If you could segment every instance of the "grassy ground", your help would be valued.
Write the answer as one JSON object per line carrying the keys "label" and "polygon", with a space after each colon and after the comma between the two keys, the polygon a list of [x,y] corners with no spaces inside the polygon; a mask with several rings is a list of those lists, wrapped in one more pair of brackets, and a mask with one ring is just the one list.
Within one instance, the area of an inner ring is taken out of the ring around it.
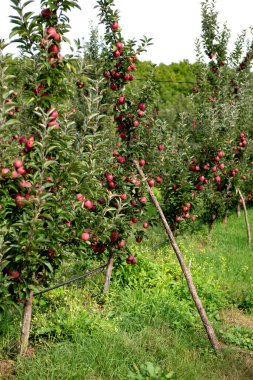
{"label": "grassy ground", "polygon": [[0,356],[5,373],[13,374],[9,376],[5,374],[3,378],[54,380],[82,379],[93,380],[136,379],[221,380],[253,380],[253,268],[252,264],[253,250],[248,248],[243,217],[231,216],[226,224],[217,224],[210,240],[203,229],[193,236],[186,236],[179,241],[187,263],[191,263],[191,272],[200,296],[222,344],[223,350],[217,356],[211,349],[187,289],[178,264],[168,245],[164,245],[157,249],[150,249],[165,238],[164,232],[158,228],[146,243],[133,248],[138,258],[138,265],[130,266],[123,263],[115,267],[110,296],[105,301],[100,294],[102,275],[88,281],[76,283],[71,286],[55,290],[36,299],[34,310],[31,335],[31,348],[27,357],[21,358],[13,354],[18,337],[20,316],[7,315],[1,326]]}

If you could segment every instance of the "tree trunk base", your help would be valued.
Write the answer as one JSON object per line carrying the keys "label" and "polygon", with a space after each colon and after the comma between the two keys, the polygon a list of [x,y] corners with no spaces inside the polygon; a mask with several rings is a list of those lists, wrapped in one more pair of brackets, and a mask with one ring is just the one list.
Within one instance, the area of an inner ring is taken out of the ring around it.
{"label": "tree trunk base", "polygon": [[23,318],[20,341],[19,352],[20,355],[24,355],[26,353],[28,346],[29,336],[30,332],[30,328],[32,313],[32,311],[33,291],[31,291],[30,294],[29,299],[27,299],[24,306],[23,317]]}
{"label": "tree trunk base", "polygon": [[228,222],[228,216],[226,213],[223,218],[223,224],[227,224]]}
{"label": "tree trunk base", "polygon": [[111,255],[108,261],[108,265],[107,265],[105,281],[104,285],[103,294],[108,294],[110,287],[110,283],[113,267],[114,260],[114,256],[112,255]]}

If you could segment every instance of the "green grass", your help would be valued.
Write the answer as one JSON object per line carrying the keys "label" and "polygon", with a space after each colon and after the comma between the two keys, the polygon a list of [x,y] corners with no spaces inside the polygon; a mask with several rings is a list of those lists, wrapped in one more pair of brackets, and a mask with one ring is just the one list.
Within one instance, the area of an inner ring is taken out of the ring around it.
{"label": "green grass", "polygon": [[[138,265],[132,266],[122,263],[115,267],[110,294],[105,304],[99,293],[103,278],[102,275],[88,281],[76,283],[68,287],[58,289],[37,298],[35,302],[30,342],[35,348],[35,353],[29,357],[15,357],[15,379],[44,380],[50,379],[126,380],[134,365],[139,366],[148,362],[160,367],[161,376],[156,379],[166,379],[161,375],[171,371],[175,373],[173,379],[184,380],[248,380],[253,378],[253,359],[246,347],[251,347],[250,330],[229,326],[229,337],[222,333],[227,328],[221,320],[221,309],[240,308],[251,318],[253,313],[253,281],[252,250],[247,246],[246,235],[243,217],[231,216],[227,225],[217,223],[210,241],[204,230],[194,235],[186,235],[178,240],[187,263],[191,262],[191,272],[201,298],[220,340],[227,344],[217,356],[213,351],[207,339],[200,320],[187,289],[176,258],[168,245],[164,245],[155,250],[150,248],[167,237],[161,229],[156,229],[143,245],[132,246],[138,258]],[[16,319],[11,315],[5,317],[1,326],[0,357],[6,358],[11,356],[18,338],[20,316],[16,314]],[[139,377],[135,379],[154,378],[156,377]],[[251,224],[253,218],[250,214]]]}

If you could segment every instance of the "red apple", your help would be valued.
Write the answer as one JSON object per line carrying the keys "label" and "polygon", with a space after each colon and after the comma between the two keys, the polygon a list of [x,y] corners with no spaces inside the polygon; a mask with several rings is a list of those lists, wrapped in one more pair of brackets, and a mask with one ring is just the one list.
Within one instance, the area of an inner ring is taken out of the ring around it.
{"label": "red apple", "polygon": [[120,96],[117,100],[118,103],[122,105],[125,103],[125,97],[124,96]]}
{"label": "red apple", "polygon": [[19,175],[17,171],[15,169],[12,173],[12,178],[17,178]]}
{"label": "red apple", "polygon": [[117,159],[118,162],[122,164],[126,161],[126,158],[123,156],[118,156]]}
{"label": "red apple", "polygon": [[76,196],[76,200],[82,202],[84,201],[84,196],[80,193],[79,192]]}
{"label": "red apple", "polygon": [[138,109],[142,111],[145,111],[146,107],[147,106],[143,103],[141,101],[138,105]]}
{"label": "red apple", "polygon": [[119,25],[118,22],[114,21],[116,22],[113,22],[111,26],[113,30],[118,30],[119,29]]}
{"label": "red apple", "polygon": [[119,50],[117,50],[113,52],[113,56],[116,58],[120,57],[121,53]]}
{"label": "red apple", "polygon": [[13,165],[14,163],[15,168],[17,168],[17,169],[23,166],[23,164],[22,160],[18,159],[15,159]]}
{"label": "red apple", "polygon": [[129,255],[126,260],[127,264],[132,264],[132,262],[134,258],[134,256],[133,255]]}
{"label": "red apple", "polygon": [[153,187],[155,185],[155,181],[151,179],[147,181],[149,182],[148,183],[150,187]]}
{"label": "red apple", "polygon": [[138,264],[137,263],[137,259],[135,257],[133,258],[131,263],[134,265]]}
{"label": "red apple", "polygon": [[23,207],[25,204],[25,202],[23,202],[25,199],[25,197],[21,195],[16,195],[15,198],[15,202],[18,207]]}
{"label": "red apple", "polygon": [[117,90],[118,87],[117,84],[113,83],[110,84],[110,89],[114,91]]}
{"label": "red apple", "polygon": [[108,173],[105,174],[106,179],[110,182],[113,181],[114,177],[112,174]]}
{"label": "red apple", "polygon": [[81,239],[85,241],[86,241],[90,239],[90,234],[88,232],[84,232],[83,234],[82,232]]}
{"label": "red apple", "polygon": [[51,66],[51,67],[55,68],[58,64],[58,60],[54,57],[49,57],[49,59],[48,60]]}
{"label": "red apple", "polygon": [[115,230],[114,229],[111,233],[110,239],[112,243],[113,241],[113,243],[117,242],[120,237],[119,233]]}
{"label": "red apple", "polygon": [[17,271],[13,270],[8,270],[8,275],[14,279],[16,279],[20,277],[20,272],[16,270]]}
{"label": "red apple", "polygon": [[46,8],[41,11],[41,16],[44,18],[50,18],[52,14],[52,11],[48,8]]}
{"label": "red apple", "polygon": [[123,49],[123,43],[118,41],[117,43],[116,41],[116,45],[115,43],[116,47],[120,50]]}
{"label": "red apple", "polygon": [[84,201],[84,207],[88,209],[92,209],[93,205],[93,202],[91,200],[88,200]]}
{"label": "red apple", "polygon": [[54,108],[53,107],[49,115],[51,118],[55,119],[59,116],[58,111]]}
{"label": "red apple", "polygon": [[225,155],[224,151],[218,151],[217,155],[220,157],[224,157]]}
{"label": "red apple", "polygon": [[10,172],[10,169],[8,168],[3,168],[1,172],[2,175],[4,175]]}
{"label": "red apple", "polygon": [[49,47],[48,52],[51,53],[58,54],[60,50],[59,46],[55,44],[53,44]]}
{"label": "red apple", "polygon": [[57,32],[54,36],[54,40],[57,40],[55,41],[61,42],[62,40],[62,38],[60,34],[58,33]]}
{"label": "red apple", "polygon": [[49,38],[54,39],[55,39],[55,36],[56,38],[58,34],[55,28],[50,26],[51,27],[46,28],[46,34],[50,35],[49,36]]}
{"label": "red apple", "polygon": [[18,174],[22,175],[26,174],[26,169],[23,167],[21,167],[17,169]]}
{"label": "red apple", "polygon": [[33,89],[34,94],[37,95],[44,89],[44,86],[42,85],[38,85],[37,87]]}
{"label": "red apple", "polygon": [[119,248],[123,248],[125,244],[125,240],[124,239],[122,240],[118,243]]}
{"label": "red apple", "polygon": [[47,123],[48,128],[49,127],[52,127],[53,126],[57,129],[59,129],[59,124],[57,120],[55,119],[50,121]]}
{"label": "red apple", "polygon": [[158,183],[162,183],[163,181],[162,177],[158,176],[156,179],[157,184]]}
{"label": "red apple", "polygon": [[116,187],[116,184],[112,181],[110,181],[108,185],[109,188],[112,189]]}

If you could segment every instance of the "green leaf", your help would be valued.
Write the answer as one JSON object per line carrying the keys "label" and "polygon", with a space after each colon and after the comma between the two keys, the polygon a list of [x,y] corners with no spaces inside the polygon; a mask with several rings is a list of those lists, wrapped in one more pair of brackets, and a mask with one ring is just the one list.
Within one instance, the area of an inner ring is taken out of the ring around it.
{"label": "green leaf", "polygon": [[16,124],[20,124],[20,121],[16,119],[12,119],[8,120],[8,121],[4,123],[4,126],[8,126]]}
{"label": "green leaf", "polygon": [[47,168],[48,167],[56,164],[57,162],[54,160],[47,160],[49,161],[45,161],[43,164],[43,168]]}
{"label": "green leaf", "polygon": [[52,82],[52,78],[53,77],[49,76],[48,75],[47,80],[48,87],[50,87]]}
{"label": "green leaf", "polygon": [[47,263],[45,260],[44,265],[47,266],[50,271],[50,272],[54,272],[53,271],[52,265],[48,262]]}
{"label": "green leaf", "polygon": [[34,2],[34,0],[29,0],[27,1],[23,4],[22,9],[24,9],[28,4],[29,6],[29,4]]}

